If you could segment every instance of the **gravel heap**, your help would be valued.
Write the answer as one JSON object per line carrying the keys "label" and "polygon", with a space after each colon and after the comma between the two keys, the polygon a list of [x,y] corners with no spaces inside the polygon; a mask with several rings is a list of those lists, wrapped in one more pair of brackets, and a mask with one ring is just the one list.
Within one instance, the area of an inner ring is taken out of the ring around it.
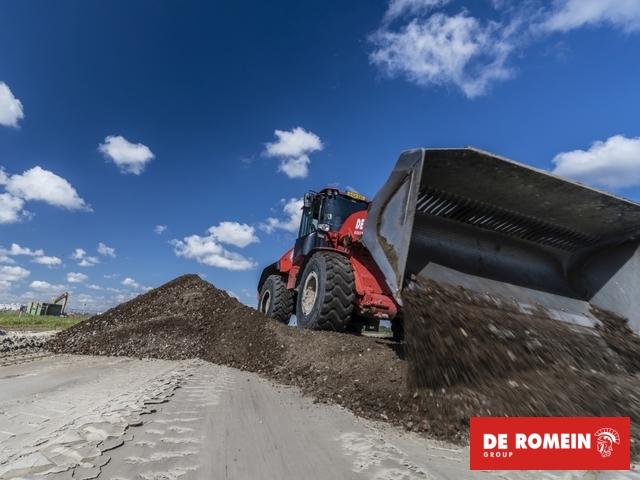
{"label": "gravel heap", "polygon": [[[501,309],[463,291],[434,284],[416,285],[404,294],[407,346],[379,338],[303,330],[286,326],[244,305],[195,275],[183,275],[162,286],[57,334],[45,347],[57,353],[67,353],[179,359],[197,358],[261,374],[282,383],[296,386],[319,401],[340,404],[362,417],[383,420],[461,444],[468,440],[469,416],[623,415],[632,417],[632,438],[640,438],[636,425],[640,417],[640,388],[636,377],[640,348],[638,337],[628,332],[624,320],[599,311],[606,329],[601,336],[577,335],[585,341],[575,341],[577,334],[558,322],[543,318],[528,320],[519,317],[515,310]],[[522,321],[545,322],[529,326]],[[610,346],[603,351],[602,342]]]}
{"label": "gravel heap", "polygon": [[168,359],[172,360],[200,358],[242,369],[254,371],[281,362],[281,353],[277,343],[273,322],[256,311],[242,304],[195,275],[184,275],[116,307],[61,332],[48,344],[48,348],[58,352]]}
{"label": "gravel heap", "polygon": [[34,349],[41,347],[53,336],[53,332],[7,332],[0,330],[0,353],[5,353],[19,350],[23,351]]}

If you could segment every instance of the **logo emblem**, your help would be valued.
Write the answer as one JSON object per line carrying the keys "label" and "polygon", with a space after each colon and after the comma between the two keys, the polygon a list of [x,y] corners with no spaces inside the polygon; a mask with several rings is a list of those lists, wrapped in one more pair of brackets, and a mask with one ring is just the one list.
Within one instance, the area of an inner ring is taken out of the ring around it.
{"label": "logo emblem", "polygon": [[614,444],[620,444],[620,437],[618,433],[614,430],[610,428],[600,428],[595,434],[597,441],[597,449],[601,454],[603,458],[609,457],[612,453]]}

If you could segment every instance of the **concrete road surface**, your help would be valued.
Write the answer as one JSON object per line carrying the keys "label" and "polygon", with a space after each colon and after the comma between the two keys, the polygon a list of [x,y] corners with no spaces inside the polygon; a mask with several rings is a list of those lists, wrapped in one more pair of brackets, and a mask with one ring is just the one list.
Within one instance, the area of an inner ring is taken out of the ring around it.
{"label": "concrete road surface", "polygon": [[150,479],[305,479],[368,479],[391,480],[503,478],[578,478],[593,479],[640,478],[638,471],[623,472],[471,472],[468,468],[468,449],[421,438],[387,425],[362,420],[337,406],[318,405],[299,395],[295,389],[279,386],[256,375],[198,361],[177,362],[124,358],[53,355],[48,356],[1,359],[0,368],[0,478],[23,478],[44,480],[101,478],[117,480]]}

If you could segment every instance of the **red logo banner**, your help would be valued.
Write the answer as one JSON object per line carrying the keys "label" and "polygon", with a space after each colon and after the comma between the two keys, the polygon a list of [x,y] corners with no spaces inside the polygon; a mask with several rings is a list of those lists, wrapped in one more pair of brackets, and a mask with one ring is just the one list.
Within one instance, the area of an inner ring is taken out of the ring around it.
{"label": "red logo banner", "polygon": [[471,417],[470,422],[470,470],[630,470],[630,417]]}

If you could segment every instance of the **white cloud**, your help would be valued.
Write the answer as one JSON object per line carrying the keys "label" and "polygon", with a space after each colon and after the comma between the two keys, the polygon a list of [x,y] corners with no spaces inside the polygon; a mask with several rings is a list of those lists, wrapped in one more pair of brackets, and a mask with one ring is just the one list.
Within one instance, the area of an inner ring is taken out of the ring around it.
{"label": "white cloud", "polygon": [[87,288],[95,290],[104,290],[103,288],[97,285],[89,284],[85,286],[87,287]]}
{"label": "white cloud", "polygon": [[[152,290],[153,287],[149,287],[143,286],[138,283],[133,279],[128,277],[120,283],[125,286],[133,289],[140,290],[147,292],[147,291]],[[120,290],[109,288],[106,290],[116,292],[121,292]]]}
{"label": "white cloud", "polygon": [[140,288],[140,284],[139,284],[134,280],[131,278],[127,277],[122,282],[121,281],[122,285],[136,289]]}
{"label": "white cloud", "polygon": [[273,233],[276,229],[280,229],[291,232],[298,232],[302,213],[303,199],[292,198],[288,200],[283,199],[279,202],[283,205],[283,210],[286,215],[284,219],[269,217],[264,224],[260,224],[259,228],[267,233]]}
{"label": "white cloud", "polygon": [[43,201],[51,205],[72,210],[84,210],[91,211],[91,207],[85,203],[83,199],[79,197],[77,191],[64,179],[49,171],[37,166],[25,171],[22,175],[16,174],[6,177],[5,189],[10,194],[26,201]]}
{"label": "white cloud", "polygon": [[99,259],[96,257],[87,256],[86,251],[80,248],[76,248],[70,258],[77,260],[82,260],[76,265],[83,267],[88,267],[93,266],[100,263]]}
{"label": "white cloud", "polygon": [[296,158],[289,158],[282,160],[279,165],[278,170],[284,173],[290,178],[306,178],[308,175],[308,167],[310,160],[307,155],[303,155]]}
{"label": "white cloud", "polygon": [[30,212],[23,210],[26,201],[43,201],[51,205],[72,210],[82,210],[91,211],[91,207],[78,195],[76,190],[64,179],[51,172],[37,166],[26,171],[21,174],[7,175],[0,166],[0,185],[4,186],[6,193],[0,193],[0,223],[13,223],[24,219],[28,219],[32,216]]}
{"label": "white cloud", "polygon": [[157,225],[154,230],[155,233],[158,234],[162,234],[167,228],[167,226],[159,225]]}
{"label": "white cloud", "polygon": [[174,246],[174,251],[177,256],[193,259],[202,264],[234,271],[250,270],[258,265],[252,259],[248,259],[236,252],[232,252],[224,248],[213,235],[205,236],[192,235],[181,240],[174,239],[169,243]]}
{"label": "white cloud", "polygon": [[29,248],[25,248],[21,247],[17,244],[13,243],[9,252],[10,255],[19,255],[36,256],[40,256],[44,254],[43,250],[41,249],[33,251]]}
{"label": "white cloud", "polygon": [[86,253],[83,249],[77,248],[71,256],[72,259],[76,259],[78,260],[83,258],[86,254]]}
{"label": "white cloud", "polygon": [[454,15],[434,10],[449,4],[450,0],[391,0],[379,28],[367,38],[374,48],[369,56],[370,62],[389,77],[402,77],[419,86],[453,86],[458,88],[469,98],[487,94],[495,82],[513,78],[515,71],[508,63],[514,53],[556,31],[564,32],[587,26],[607,25],[630,33],[640,30],[640,0],[554,0],[547,9],[538,1],[517,2],[506,0],[493,0],[492,4],[500,16],[500,21],[481,21],[473,16],[465,9]]}
{"label": "white cloud", "polygon": [[51,267],[62,264],[62,260],[54,256],[45,256],[43,250],[39,249],[34,251],[26,247],[22,247],[17,244],[13,243],[10,249],[8,250],[4,248],[0,247],[0,261],[11,263],[15,262],[9,257],[12,256],[23,255],[33,257],[32,262],[44,265]]}
{"label": "white cloud", "polygon": [[114,248],[109,247],[102,243],[99,243],[97,250],[99,254],[106,256],[114,258],[116,257]]}
{"label": "white cloud", "polygon": [[0,266],[0,281],[13,282],[22,280],[26,278],[30,275],[30,271],[18,266]]}
{"label": "white cloud", "polygon": [[238,247],[243,248],[252,243],[258,243],[259,239],[255,234],[255,228],[245,224],[241,224],[237,222],[224,221],[219,223],[219,225],[210,227],[207,231],[211,234],[212,238],[222,243],[230,244]]}
{"label": "white cloud", "polygon": [[560,153],[554,157],[553,162],[555,166],[552,173],[579,181],[586,184],[599,185],[611,188],[622,188],[640,185],[640,137],[628,138],[622,135],[617,135],[609,138],[605,141],[595,141],[588,150],[577,150]]}
{"label": "white cloud", "polygon": [[322,150],[324,146],[319,137],[312,133],[307,131],[300,127],[296,127],[291,131],[287,131],[275,130],[275,135],[279,138],[277,142],[266,144],[263,155],[267,157],[276,157],[280,159],[279,170],[286,174],[290,178],[304,178],[308,176],[308,166],[310,162],[308,155],[313,152]]}
{"label": "white cloud", "polygon": [[18,121],[24,118],[24,115],[22,103],[15,97],[6,83],[0,81],[0,125],[12,127],[18,127]]}
{"label": "white cloud", "polygon": [[76,273],[71,272],[67,273],[67,281],[73,283],[81,283],[85,281],[89,278],[87,275],[80,273]]}
{"label": "white cloud", "polygon": [[505,64],[514,47],[505,37],[501,25],[493,22],[483,25],[480,21],[464,12],[451,17],[442,13],[436,13],[425,19],[415,18],[395,32],[384,26],[369,36],[369,40],[376,48],[370,55],[370,61],[391,77],[404,76],[411,82],[421,86],[436,85],[454,85],[461,89],[468,98],[473,98],[486,93],[493,82],[510,78],[513,72]]}
{"label": "white cloud", "polygon": [[318,136],[310,132],[305,131],[302,127],[298,127],[289,132],[278,130],[275,131],[275,135],[278,137],[278,141],[274,143],[267,143],[265,152],[268,157],[274,156],[297,157],[306,153],[318,150],[322,150],[323,146]]}
{"label": "white cloud", "polygon": [[13,223],[21,220],[25,212],[22,211],[25,202],[20,198],[14,196],[7,193],[0,193],[0,224],[5,223]]}
{"label": "white cloud", "polygon": [[90,267],[100,263],[98,258],[96,257],[85,257],[76,265],[83,267]]}
{"label": "white cloud", "polygon": [[103,144],[99,145],[98,149],[108,160],[112,160],[120,169],[121,173],[131,173],[139,176],[144,170],[146,166],[155,156],[148,147],[140,143],[134,144],[129,142],[121,136],[107,136]]}
{"label": "white cloud", "polygon": [[129,293],[127,294],[120,294],[113,297],[116,302],[118,303],[122,303],[138,296],[138,294],[136,293]]}
{"label": "white cloud", "polygon": [[451,2],[451,0],[391,0],[383,20],[386,23],[404,15],[420,15]]}
{"label": "white cloud", "polygon": [[607,24],[620,28],[626,32],[640,31],[640,2],[636,0],[555,0],[554,8],[549,17],[541,26],[547,30],[564,32],[588,25],[596,26],[602,24]]}
{"label": "white cloud", "polygon": [[112,279],[116,278],[120,276],[119,274],[108,274],[103,276],[105,277],[103,278]]}
{"label": "white cloud", "polygon": [[47,256],[41,255],[43,256],[38,256],[33,259],[32,262],[35,263],[45,265],[49,267],[51,267],[62,264],[62,262],[60,258],[53,256]]}
{"label": "white cloud", "polygon": [[45,281],[34,281],[28,286],[32,289],[44,292],[48,292],[54,294],[58,292],[67,290],[67,286],[63,285],[54,285],[49,283]]}

